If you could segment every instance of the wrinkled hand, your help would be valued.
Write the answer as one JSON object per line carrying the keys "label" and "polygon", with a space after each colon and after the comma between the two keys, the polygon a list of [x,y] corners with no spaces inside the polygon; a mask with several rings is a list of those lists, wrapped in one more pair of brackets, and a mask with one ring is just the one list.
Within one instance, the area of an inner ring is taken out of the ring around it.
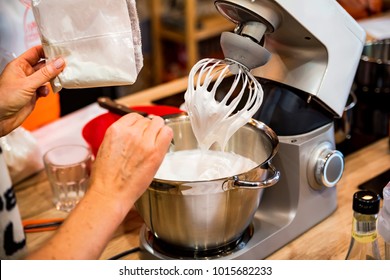
{"label": "wrinkled hand", "polygon": [[37,99],[42,96],[46,96],[49,92],[47,83],[58,75],[65,68],[65,62],[61,57],[47,64],[42,60],[44,57],[42,46],[37,46],[30,49],[17,58],[10,62],[3,71],[0,76],[0,136],[6,135],[21,124],[33,110]]}
{"label": "wrinkled hand", "polygon": [[145,118],[136,113],[132,113],[122,117],[108,128],[103,141],[96,157],[91,177],[90,191],[98,193],[106,198],[120,208],[120,212],[124,217],[130,209],[135,201],[140,197],[150,184],[162,161],[168,149],[173,136],[173,130],[164,124],[164,120],[157,116],[152,119]]}
{"label": "wrinkled hand", "polygon": [[129,212],[135,202],[149,186],[167,151],[173,136],[172,129],[165,125],[162,117],[155,117],[151,120],[135,113],[131,113],[122,117],[108,128],[93,165],[90,184],[89,188],[84,197],[72,211],[63,224],[43,247],[27,257],[33,259],[98,259],[114,233]]}

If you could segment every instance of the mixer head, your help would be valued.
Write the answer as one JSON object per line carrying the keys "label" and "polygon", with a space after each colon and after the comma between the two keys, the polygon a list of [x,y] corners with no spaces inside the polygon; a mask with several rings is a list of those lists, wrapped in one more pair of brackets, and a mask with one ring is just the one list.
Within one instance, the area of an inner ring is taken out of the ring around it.
{"label": "mixer head", "polygon": [[270,60],[271,54],[267,49],[262,46],[262,43],[265,33],[271,33],[278,27],[280,20],[280,14],[271,6],[266,3],[265,5],[253,5],[253,2],[249,2],[249,7],[245,7],[241,6],[237,3],[224,1],[216,1],[216,6],[219,12],[237,25],[235,33],[223,32],[221,36],[221,47],[226,59],[228,59],[244,66],[250,70],[256,68],[265,64]]}
{"label": "mixer head", "polygon": [[233,0],[216,0],[215,5],[218,11],[225,17],[237,25],[233,33],[223,33],[221,37],[221,46],[227,60],[231,60],[251,70],[254,75],[268,81],[272,81],[284,87],[297,90],[309,103],[313,100],[333,116],[342,116],[351,88],[365,41],[365,34],[363,30],[356,22],[336,1],[326,0]]}

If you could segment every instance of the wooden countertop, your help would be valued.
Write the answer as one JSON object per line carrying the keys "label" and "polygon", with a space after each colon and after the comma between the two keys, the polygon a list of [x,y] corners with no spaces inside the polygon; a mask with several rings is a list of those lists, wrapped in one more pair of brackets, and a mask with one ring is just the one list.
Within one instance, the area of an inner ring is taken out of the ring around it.
{"label": "wooden countertop", "polygon": [[[387,137],[346,157],[345,171],[341,180],[337,186],[338,190],[338,208],[332,215],[271,255],[267,259],[275,260],[290,259],[344,259],[349,243],[352,218],[352,195],[357,189],[358,185],[387,170],[390,166],[390,155]],[[33,219],[57,217],[66,217],[65,213],[56,210],[51,201],[51,190],[45,174],[42,170],[34,176],[20,183],[15,186],[16,194],[22,219]],[[139,232],[143,222],[134,208],[114,235],[100,258],[107,259],[122,252],[139,246]],[[41,245],[53,232],[27,233],[27,246],[29,250],[33,250]],[[128,259],[140,259],[139,252],[124,257]]]}

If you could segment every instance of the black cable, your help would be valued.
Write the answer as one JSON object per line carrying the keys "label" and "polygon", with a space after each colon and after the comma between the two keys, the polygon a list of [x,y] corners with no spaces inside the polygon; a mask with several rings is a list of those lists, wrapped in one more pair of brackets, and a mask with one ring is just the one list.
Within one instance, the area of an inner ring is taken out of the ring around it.
{"label": "black cable", "polygon": [[134,248],[133,248],[129,250],[127,250],[116,255],[108,259],[109,260],[117,260],[127,255],[132,254],[136,252],[140,251],[140,247],[136,247]]}
{"label": "black cable", "polygon": [[26,225],[24,226],[24,230],[36,229],[52,227],[57,227],[61,225],[62,223],[62,221],[58,221],[56,222],[51,222],[39,224],[34,224]]}

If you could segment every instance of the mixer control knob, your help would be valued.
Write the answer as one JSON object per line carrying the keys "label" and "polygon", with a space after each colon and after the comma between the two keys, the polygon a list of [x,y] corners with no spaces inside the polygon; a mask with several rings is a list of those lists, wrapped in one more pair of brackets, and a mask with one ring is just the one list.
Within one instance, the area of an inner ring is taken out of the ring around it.
{"label": "mixer control knob", "polygon": [[328,142],[324,142],[317,147],[313,152],[309,161],[308,176],[309,182],[311,186],[316,189],[320,189],[324,187],[332,187],[336,185],[341,178],[344,168],[344,158],[342,153],[336,150],[332,149],[332,144]]}

